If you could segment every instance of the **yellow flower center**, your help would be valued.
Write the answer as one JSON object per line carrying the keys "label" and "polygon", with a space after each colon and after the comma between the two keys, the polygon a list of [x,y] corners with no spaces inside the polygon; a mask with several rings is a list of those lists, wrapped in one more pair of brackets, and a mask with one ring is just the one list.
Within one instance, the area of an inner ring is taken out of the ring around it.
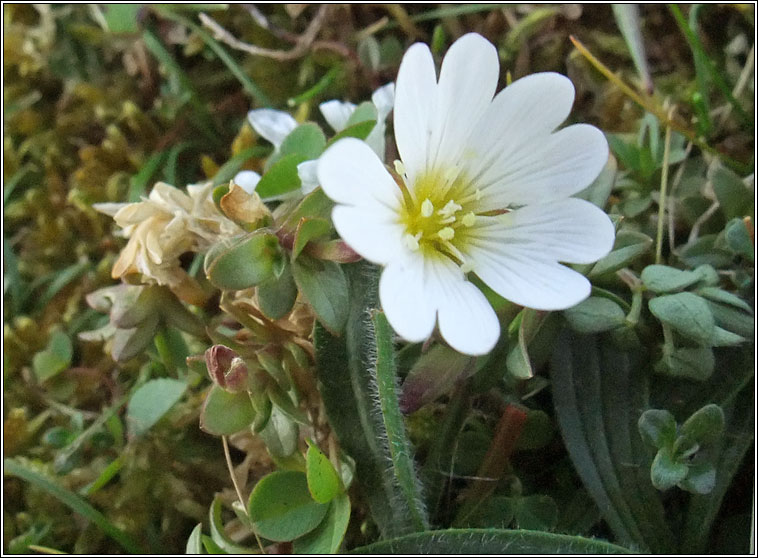
{"label": "yellow flower center", "polygon": [[[468,272],[465,251],[468,232],[476,223],[479,216],[471,209],[480,196],[479,190],[472,191],[466,179],[455,167],[442,171],[438,171],[427,173],[418,177],[414,184],[406,186],[401,184],[404,202],[400,214],[400,222],[405,226],[404,243],[410,250],[422,250],[425,256],[447,256]],[[403,170],[401,165],[395,164],[396,169]]]}

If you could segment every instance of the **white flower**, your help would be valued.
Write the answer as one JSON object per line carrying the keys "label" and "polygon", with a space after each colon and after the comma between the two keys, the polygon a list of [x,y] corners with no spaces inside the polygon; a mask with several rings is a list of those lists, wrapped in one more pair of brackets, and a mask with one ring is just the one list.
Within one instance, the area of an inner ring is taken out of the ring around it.
{"label": "white flower", "polygon": [[436,323],[443,338],[457,351],[474,355],[488,353],[496,344],[500,330],[498,319],[482,292],[466,276],[473,273],[500,295],[520,305],[547,311],[569,308],[589,296],[591,285],[585,277],[558,262],[592,263],[610,252],[614,239],[614,227],[606,214],[588,202],[570,197],[591,183],[607,161],[609,147],[601,131],[589,125],[579,124],[553,131],[568,117],[575,93],[570,80],[556,73],[535,74],[516,81],[494,97],[499,73],[498,55],[493,45],[477,34],[467,34],[453,44],[445,57],[438,83],[433,60],[427,45],[415,44],[405,54],[398,74],[394,118],[395,139],[402,162],[395,162],[399,176],[394,178],[365,143],[347,138],[336,143],[319,158],[318,176],[325,193],[337,203],[331,218],[344,241],[367,260],[384,266],[379,285],[380,302],[395,331],[408,341],[419,342],[431,335]]}
{"label": "white flower", "polygon": [[[274,154],[278,152],[283,141],[299,124],[289,113],[272,109],[255,109],[248,112],[248,119],[251,125],[259,135],[274,145]],[[385,151],[386,119],[392,110],[394,101],[394,83],[389,83],[375,90],[372,96],[372,102],[377,110],[377,122],[365,141],[383,160]],[[337,134],[346,128],[349,119],[357,108],[355,104],[336,100],[331,100],[320,104],[319,108],[324,118]],[[303,162],[298,165],[298,175],[301,181],[301,194],[306,195],[319,186],[316,170],[317,160]],[[243,187],[248,193],[252,193],[260,179],[259,175],[253,171],[241,171],[234,177],[233,181]]]}
{"label": "white flower", "polygon": [[[393,82],[376,89],[372,95],[372,102],[377,110],[377,123],[367,137],[365,141],[383,161],[385,154],[386,119],[393,108],[395,86]],[[357,107],[354,103],[332,100],[320,104],[319,108],[326,121],[336,132],[340,132],[346,128],[349,119]]]}

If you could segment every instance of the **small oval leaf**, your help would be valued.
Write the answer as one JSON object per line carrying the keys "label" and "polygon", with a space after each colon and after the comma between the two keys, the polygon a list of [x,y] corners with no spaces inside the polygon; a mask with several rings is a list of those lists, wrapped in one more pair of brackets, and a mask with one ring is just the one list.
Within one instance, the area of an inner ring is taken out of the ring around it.
{"label": "small oval leaf", "polygon": [[258,482],[250,496],[248,510],[255,531],[261,536],[274,541],[291,541],[308,533],[317,527],[327,513],[328,505],[316,502],[310,497],[306,475],[296,471],[277,471],[266,476]]}

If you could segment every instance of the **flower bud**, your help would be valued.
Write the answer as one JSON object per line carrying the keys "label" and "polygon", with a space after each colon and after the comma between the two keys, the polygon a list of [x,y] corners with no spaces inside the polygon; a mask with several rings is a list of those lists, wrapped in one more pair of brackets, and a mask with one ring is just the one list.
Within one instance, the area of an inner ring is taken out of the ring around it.
{"label": "flower bud", "polygon": [[243,391],[247,386],[248,369],[243,359],[233,350],[223,345],[214,345],[205,351],[205,358],[207,370],[212,381],[217,384],[223,389],[230,392],[236,392]]}

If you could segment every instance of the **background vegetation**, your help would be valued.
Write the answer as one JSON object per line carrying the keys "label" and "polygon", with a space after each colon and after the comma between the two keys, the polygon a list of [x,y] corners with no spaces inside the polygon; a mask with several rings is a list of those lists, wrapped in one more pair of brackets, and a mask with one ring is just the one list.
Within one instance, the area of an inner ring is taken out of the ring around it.
{"label": "background vegetation", "polygon": [[[754,179],[754,5],[645,6],[639,11],[596,5],[265,5],[256,9],[241,5],[4,5],[4,251],[4,551],[13,553],[45,548],[78,553],[183,552],[197,523],[228,551],[257,545],[230,508],[235,496],[219,438],[201,431],[197,422],[211,382],[185,362],[187,356],[203,353],[211,341],[168,325],[157,330],[131,358],[117,359],[99,341],[78,336],[108,324],[110,318],[86,303],[88,293],[115,284],[110,271],[124,243],[111,219],[92,210],[92,203],[137,201],[160,179],[178,187],[211,179],[220,184],[242,169],[260,170],[272,149],[245,122],[249,108],[275,107],[324,125],[316,106],[328,99],[367,100],[375,88],[394,79],[404,50],[416,40],[428,42],[438,59],[460,34],[476,30],[499,47],[503,81],[543,70],[568,74],[578,90],[571,120],[592,123],[607,133],[615,160],[589,192],[620,222],[613,256],[586,270],[595,285],[593,305],[558,316],[548,328],[526,313],[504,335],[507,342],[471,379],[454,378],[405,417],[426,492],[426,506],[434,526],[511,527],[595,537],[652,552],[747,552],[751,534],[754,486],[753,439]],[[250,434],[232,440],[231,457],[246,493],[276,466],[260,439]],[[352,512],[344,548],[374,544],[386,527],[360,491],[351,489]],[[699,431],[686,420],[709,403],[719,407]],[[405,378],[419,350],[412,348],[398,356],[399,373]],[[218,314],[218,297],[192,313],[202,320]],[[156,379],[165,381],[152,400],[139,388]],[[468,548],[451,534],[446,547],[423,547],[433,551]],[[698,477],[704,462],[714,465],[712,486]],[[373,551],[414,549],[408,539]],[[202,263],[189,257],[184,267],[197,276]],[[615,421],[639,422],[642,435]],[[706,334],[689,327],[711,320]],[[288,542],[268,550],[291,551]]]}

